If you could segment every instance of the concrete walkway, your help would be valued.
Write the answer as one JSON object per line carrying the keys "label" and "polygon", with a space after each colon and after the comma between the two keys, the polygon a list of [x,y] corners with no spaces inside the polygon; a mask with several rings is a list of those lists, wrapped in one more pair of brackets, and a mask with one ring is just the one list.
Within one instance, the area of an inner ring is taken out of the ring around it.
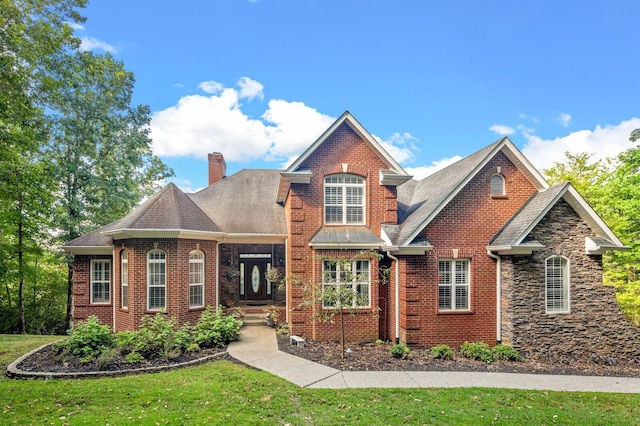
{"label": "concrete walkway", "polygon": [[230,356],[248,365],[274,374],[302,387],[317,388],[427,388],[478,387],[540,390],[633,393],[640,393],[640,378],[579,376],[472,372],[388,371],[342,371],[313,362],[278,350],[275,329],[264,326],[243,327],[240,340],[229,345],[228,352]]}

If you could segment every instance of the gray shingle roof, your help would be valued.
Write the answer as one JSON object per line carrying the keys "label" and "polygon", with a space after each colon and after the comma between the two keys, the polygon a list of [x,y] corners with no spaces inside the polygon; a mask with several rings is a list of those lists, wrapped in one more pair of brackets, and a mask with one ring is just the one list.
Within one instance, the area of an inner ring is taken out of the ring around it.
{"label": "gray shingle roof", "polygon": [[224,233],[249,234],[287,235],[286,219],[283,206],[275,202],[280,176],[280,170],[259,170],[245,169],[222,180],[194,194],[189,194],[191,198]]}
{"label": "gray shingle roof", "polygon": [[457,191],[474,175],[477,168],[493,155],[500,145],[506,140],[502,139],[419,181],[412,180],[398,187],[398,219],[401,224],[395,240],[391,242],[395,245],[406,245],[410,243],[409,239],[416,233],[422,230],[428,222],[444,205],[446,200]]}
{"label": "gray shingle roof", "polygon": [[542,217],[556,203],[558,199],[567,189],[568,183],[553,185],[545,191],[534,193],[530,198],[500,231],[494,237],[490,242],[488,246],[513,246],[523,243],[531,229]]}
{"label": "gray shingle roof", "polygon": [[365,248],[381,247],[385,242],[377,236],[377,235],[367,228],[362,226],[328,226],[320,229],[311,240],[310,245],[315,246],[347,246]]}
{"label": "gray shingle roof", "polygon": [[113,230],[120,229],[149,230],[183,230],[213,232],[220,232],[220,228],[183,192],[174,183],[169,183],[151,198],[122,219],[114,223]]}

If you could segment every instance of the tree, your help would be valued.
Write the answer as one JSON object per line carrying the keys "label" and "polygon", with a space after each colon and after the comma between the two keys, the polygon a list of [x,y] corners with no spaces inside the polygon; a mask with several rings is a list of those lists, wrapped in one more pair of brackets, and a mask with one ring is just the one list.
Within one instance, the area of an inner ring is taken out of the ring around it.
{"label": "tree", "polygon": [[66,49],[76,47],[79,42],[73,35],[73,31],[67,22],[78,23],[85,21],[76,10],[85,6],[86,0],[0,0],[0,101],[0,184],[3,190],[0,194],[0,248],[3,258],[3,266],[0,270],[0,280],[5,284],[7,303],[0,304],[1,311],[11,310],[13,303],[12,293],[17,289],[18,295],[16,300],[18,321],[17,330],[24,333],[26,328],[24,292],[28,258],[39,254],[42,248],[43,232],[47,223],[47,208],[51,186],[50,174],[41,154],[41,148],[47,138],[42,100],[46,89],[42,77],[46,72],[48,59]]}
{"label": "tree", "polygon": [[[292,277],[286,278],[291,284],[302,287],[302,302],[293,309],[308,309],[312,311],[311,320],[326,323],[333,323],[337,315],[340,325],[340,337],[343,359],[345,355],[345,315],[353,316],[364,306],[368,306],[370,302],[370,287],[373,283],[370,274],[369,268],[360,268],[357,263],[374,259],[382,257],[375,251],[363,251],[352,257],[343,257],[336,259],[321,259],[323,263],[323,271],[322,282],[316,282],[312,280],[302,282]],[[385,276],[389,271],[385,271],[380,281],[384,284],[386,280]],[[368,283],[367,289],[359,289],[361,283]],[[373,308],[372,312],[376,315],[377,309]]]}
{"label": "tree", "polygon": [[[122,63],[109,54],[99,55],[88,52],[76,52],[56,58],[51,64],[53,69],[46,84],[53,88],[47,100],[53,111],[51,118],[52,135],[47,151],[48,156],[53,164],[54,175],[58,182],[55,224],[62,242],[68,242],[91,230],[122,217],[144,198],[156,191],[160,182],[174,173],[152,154],[149,134],[150,112],[148,106],[131,106],[131,100],[134,84],[133,74],[125,70]],[[68,259],[68,288],[67,319],[70,325],[71,318],[73,270],[71,259]]]}

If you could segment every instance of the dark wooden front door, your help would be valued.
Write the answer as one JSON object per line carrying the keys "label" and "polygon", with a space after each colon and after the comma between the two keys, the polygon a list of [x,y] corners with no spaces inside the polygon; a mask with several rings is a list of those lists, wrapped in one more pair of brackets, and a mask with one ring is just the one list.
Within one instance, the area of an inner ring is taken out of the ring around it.
{"label": "dark wooden front door", "polygon": [[245,259],[244,276],[245,295],[247,300],[266,300],[267,298],[266,280],[265,276],[267,263],[267,259]]}

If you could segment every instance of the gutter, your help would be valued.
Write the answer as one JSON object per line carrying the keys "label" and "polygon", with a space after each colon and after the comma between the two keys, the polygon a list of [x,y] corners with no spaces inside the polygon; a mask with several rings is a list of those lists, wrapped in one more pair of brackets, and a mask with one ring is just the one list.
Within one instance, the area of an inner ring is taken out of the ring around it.
{"label": "gutter", "polygon": [[501,318],[502,309],[501,308],[501,257],[492,253],[490,250],[487,250],[487,255],[497,261],[496,266],[496,341],[498,344],[502,342],[501,327],[502,323]]}
{"label": "gutter", "polygon": [[399,307],[400,306],[399,299],[399,262],[398,258],[391,255],[390,251],[385,252],[389,258],[395,261],[395,266],[396,264],[395,271],[395,344],[400,344],[399,333],[399,326],[400,322]]}

